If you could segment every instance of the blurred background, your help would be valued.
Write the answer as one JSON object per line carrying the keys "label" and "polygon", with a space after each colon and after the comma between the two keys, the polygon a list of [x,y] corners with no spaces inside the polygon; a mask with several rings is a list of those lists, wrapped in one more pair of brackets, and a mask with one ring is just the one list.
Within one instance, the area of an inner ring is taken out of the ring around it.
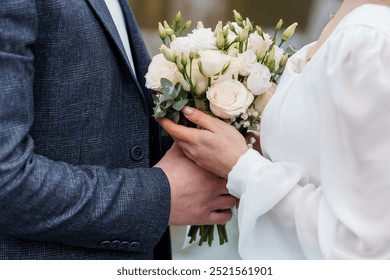
{"label": "blurred background", "polygon": [[[281,17],[285,21],[285,27],[295,22],[300,23],[293,38],[288,42],[293,48],[297,49],[317,39],[323,28],[328,23],[331,14],[337,10],[342,0],[298,0],[294,1],[288,0],[137,0],[129,0],[139,24],[151,55],[157,54],[162,43],[158,35],[157,28],[158,23],[167,20],[170,24],[177,11],[181,11],[184,20],[192,20],[192,28],[196,26],[196,21],[202,21],[206,27],[214,28],[218,21],[228,22],[233,20],[233,9],[239,11],[244,18],[248,17],[257,25],[261,26],[265,32],[272,33],[274,27]],[[173,259],[214,259],[218,260],[227,259],[240,259],[238,252],[238,240],[237,219],[233,218],[227,225],[229,242],[220,247],[215,240],[212,248],[205,246],[200,247],[196,245],[188,246],[184,243],[186,232],[186,227],[171,227],[173,254]]]}
{"label": "blurred background", "polygon": [[249,17],[255,24],[261,26],[266,32],[270,32],[281,17],[285,23],[285,27],[294,22],[299,22],[297,32],[289,43],[293,47],[298,49],[304,45],[317,39],[323,27],[329,20],[330,14],[336,11],[342,0],[298,0],[294,1],[288,0],[141,0],[129,0],[141,28],[149,50],[152,55],[156,55],[161,44],[157,31],[157,22],[167,20],[170,24],[177,11],[181,11],[184,20],[192,20],[192,27],[195,27],[197,21],[202,21],[206,27],[210,27],[214,28],[218,21],[227,22],[233,20],[233,14],[232,12],[235,8],[244,18]]}

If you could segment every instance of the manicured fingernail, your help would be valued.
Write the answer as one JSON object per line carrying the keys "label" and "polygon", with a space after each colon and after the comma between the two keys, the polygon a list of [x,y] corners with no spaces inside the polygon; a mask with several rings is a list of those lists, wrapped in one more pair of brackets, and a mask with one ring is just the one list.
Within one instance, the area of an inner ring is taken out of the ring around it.
{"label": "manicured fingernail", "polygon": [[185,106],[182,110],[183,114],[190,116],[194,113],[194,109],[191,107]]}

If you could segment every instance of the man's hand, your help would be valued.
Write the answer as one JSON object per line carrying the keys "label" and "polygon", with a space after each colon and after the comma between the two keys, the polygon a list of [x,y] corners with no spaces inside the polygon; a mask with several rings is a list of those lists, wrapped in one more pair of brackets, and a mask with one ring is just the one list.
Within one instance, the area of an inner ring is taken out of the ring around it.
{"label": "man's hand", "polygon": [[225,180],[201,168],[196,164],[185,156],[180,148],[175,143],[173,146],[155,167],[161,168],[167,176],[171,187],[171,207],[169,225],[194,225],[223,224],[230,220],[232,216],[231,209],[236,206],[236,198],[228,194]]}

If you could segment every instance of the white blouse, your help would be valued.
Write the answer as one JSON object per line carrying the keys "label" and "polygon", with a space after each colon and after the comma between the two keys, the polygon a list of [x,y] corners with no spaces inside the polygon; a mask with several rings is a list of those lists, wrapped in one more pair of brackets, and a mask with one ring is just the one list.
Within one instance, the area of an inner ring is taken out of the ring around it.
{"label": "white blouse", "polygon": [[306,63],[308,53],[313,44],[308,45],[291,57],[275,94],[267,106],[263,115],[261,134],[261,143],[264,156],[251,149],[241,157],[229,175],[228,186],[231,193],[241,199],[238,211],[239,235],[239,252],[243,259],[390,259],[390,8],[380,5],[366,4],[355,9],[347,15],[311,60]]}

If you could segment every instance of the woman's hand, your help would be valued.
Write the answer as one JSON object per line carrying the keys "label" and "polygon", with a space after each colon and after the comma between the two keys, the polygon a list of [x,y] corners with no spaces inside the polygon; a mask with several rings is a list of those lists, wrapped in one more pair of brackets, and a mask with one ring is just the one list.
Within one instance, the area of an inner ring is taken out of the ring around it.
{"label": "woman's hand", "polygon": [[170,135],[181,148],[187,157],[194,161],[200,166],[210,171],[223,178],[227,178],[228,174],[241,156],[248,150],[245,138],[232,126],[216,118],[214,118],[200,111],[190,107],[185,107],[182,111],[186,118],[204,129],[191,128],[176,124],[168,119],[164,118],[158,120],[160,124]]}

